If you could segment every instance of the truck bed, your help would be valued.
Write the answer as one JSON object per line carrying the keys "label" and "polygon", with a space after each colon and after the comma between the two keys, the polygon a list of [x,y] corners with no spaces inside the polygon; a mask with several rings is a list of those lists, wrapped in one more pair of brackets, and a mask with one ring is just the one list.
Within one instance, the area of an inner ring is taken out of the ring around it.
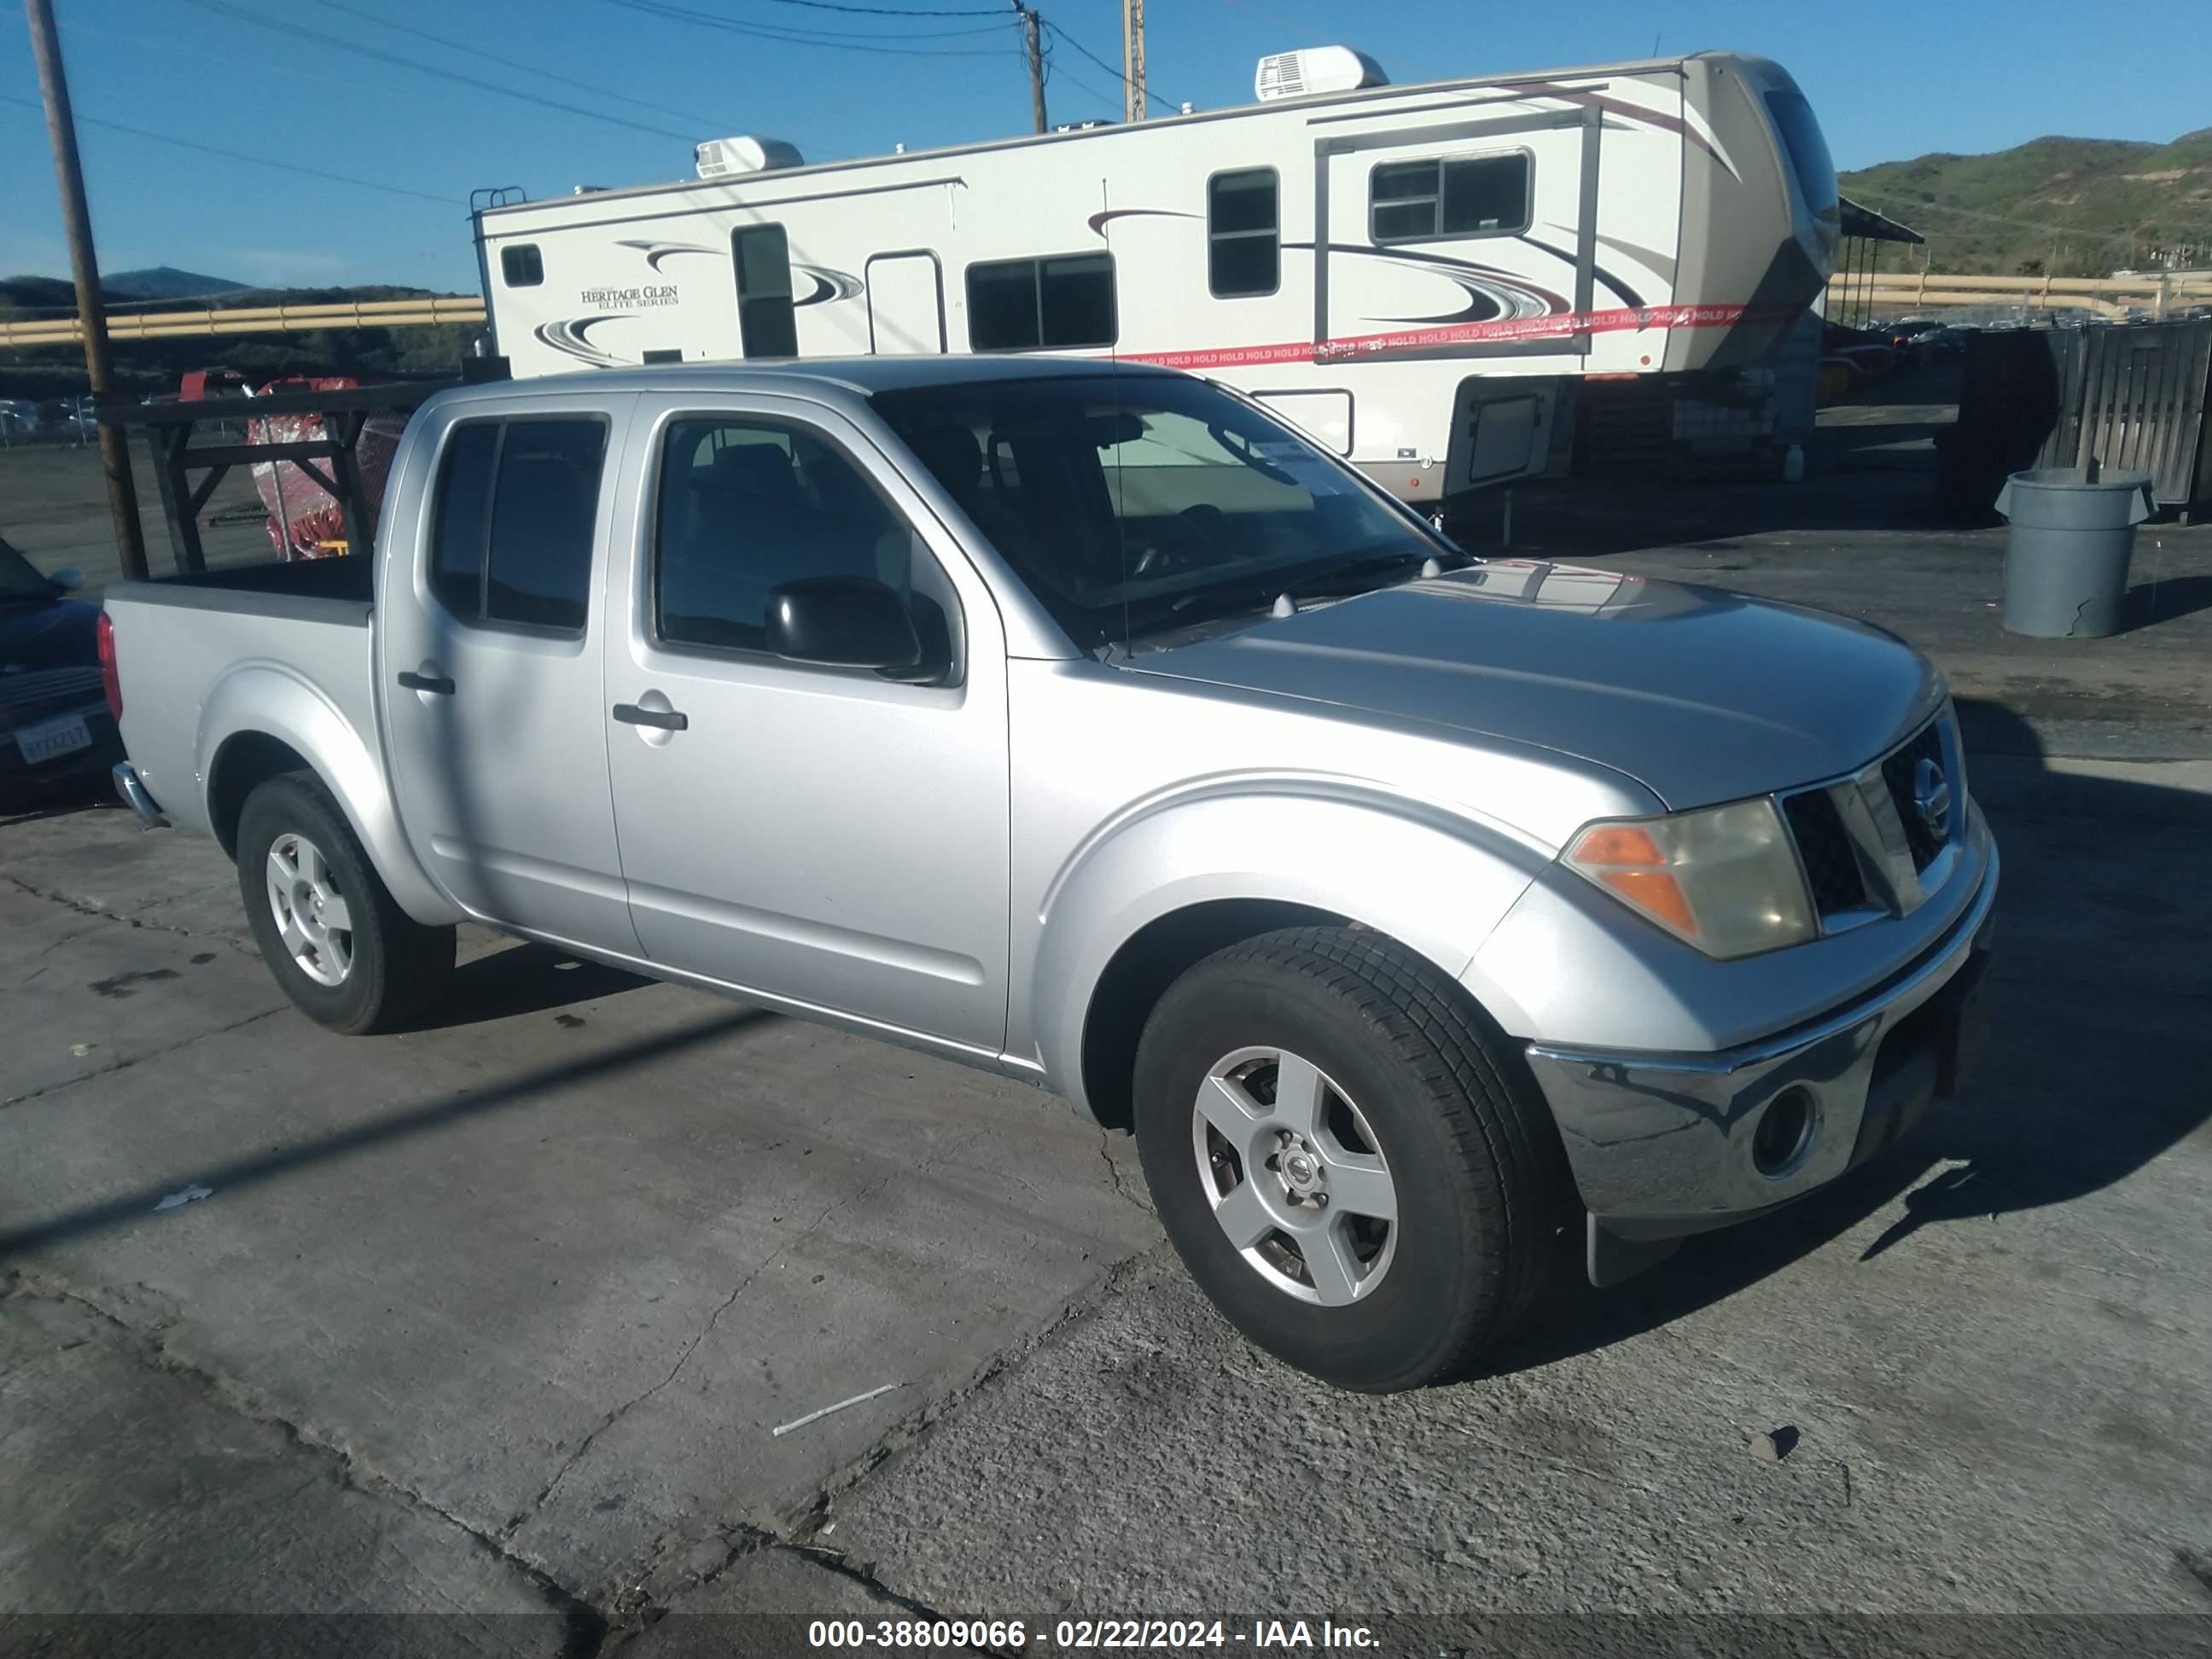
{"label": "truck bed", "polygon": [[113,630],[127,754],[154,798],[180,825],[206,830],[206,778],[229,724],[250,703],[258,729],[282,732],[271,718],[281,714],[316,724],[315,749],[327,757],[347,748],[326,722],[343,722],[362,750],[374,754],[377,732],[372,658],[373,558],[343,556],[329,560],[256,565],[112,586],[103,599]]}
{"label": "truck bed", "polygon": [[126,596],[131,602],[273,616],[308,614],[319,618],[332,617],[331,604],[365,609],[374,601],[374,558],[341,556],[329,559],[283,562],[270,562],[118,585],[110,589],[107,597]]}

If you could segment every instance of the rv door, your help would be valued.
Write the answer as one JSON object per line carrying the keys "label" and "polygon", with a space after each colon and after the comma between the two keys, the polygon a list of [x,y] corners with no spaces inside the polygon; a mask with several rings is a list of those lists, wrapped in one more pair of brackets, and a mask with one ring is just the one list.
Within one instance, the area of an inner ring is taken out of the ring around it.
{"label": "rv door", "polygon": [[[1349,363],[1424,363],[1434,366],[1417,384],[1396,378],[1357,394],[1361,448],[1381,457],[1434,456],[1445,468],[1441,480],[1411,480],[1444,495],[1565,471],[1569,460],[1574,392],[1588,352],[1595,274],[1601,112],[1581,107],[1493,115],[1388,131],[1324,133],[1316,142],[1316,239],[1314,328],[1318,361]],[[1387,466],[1376,476],[1396,487]]]}
{"label": "rv door", "polygon": [[946,349],[940,269],[936,254],[925,250],[876,255],[866,262],[864,273],[869,310],[872,351],[876,355],[939,355]]}

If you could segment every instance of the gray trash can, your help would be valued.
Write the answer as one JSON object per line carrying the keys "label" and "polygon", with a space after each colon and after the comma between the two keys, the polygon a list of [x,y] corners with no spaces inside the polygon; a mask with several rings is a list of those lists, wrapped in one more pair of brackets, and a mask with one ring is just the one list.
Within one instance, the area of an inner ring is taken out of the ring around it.
{"label": "gray trash can", "polygon": [[2004,570],[2003,626],[2010,632],[2042,638],[2100,638],[2116,632],[2127,586],[2135,525],[2149,517],[2148,475],[2100,476],[2077,469],[2033,469],[2011,474],[1994,505],[2010,522]]}

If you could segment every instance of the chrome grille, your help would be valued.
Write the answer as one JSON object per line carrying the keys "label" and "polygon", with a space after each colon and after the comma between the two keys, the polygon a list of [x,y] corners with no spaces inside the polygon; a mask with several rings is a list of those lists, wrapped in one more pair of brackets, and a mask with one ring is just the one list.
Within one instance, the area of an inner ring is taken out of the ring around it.
{"label": "chrome grille", "polygon": [[1965,820],[1966,799],[1955,727],[1948,713],[1926,725],[1897,747],[1849,778],[1783,795],[1778,803],[1795,842],[1824,932],[1835,933],[1879,918],[1909,914],[1943,882],[1950,867],[1947,854]]}
{"label": "chrome grille", "polygon": [[1825,916],[1859,908],[1867,903],[1865,885],[1844,822],[1832,799],[1825,790],[1811,790],[1784,798],[1784,811],[1796,843],[1818,913]]}
{"label": "chrome grille", "polygon": [[1945,841],[1924,820],[1917,799],[1916,775],[1921,761],[1930,761],[1941,775],[1945,769],[1940,724],[1932,723],[1881,762],[1882,774],[1910,848],[1916,871],[1925,870]]}

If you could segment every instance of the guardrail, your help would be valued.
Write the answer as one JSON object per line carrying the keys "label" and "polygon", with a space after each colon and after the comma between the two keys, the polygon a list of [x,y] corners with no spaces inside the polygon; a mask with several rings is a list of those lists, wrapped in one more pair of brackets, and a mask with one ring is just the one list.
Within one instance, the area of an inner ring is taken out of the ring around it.
{"label": "guardrail", "polygon": [[1838,276],[1829,283],[1830,315],[1844,304],[1875,312],[1929,311],[1948,307],[2005,305],[2038,310],[2085,310],[2115,320],[2138,316],[2162,321],[2180,310],[2212,302],[2212,272],[2178,272],[2157,277],[2092,278],[2046,276],[1947,276],[1898,273]]}
{"label": "guardrail", "polygon": [[[444,324],[482,324],[486,315],[483,300],[466,296],[313,305],[109,313],[106,325],[110,338],[118,340],[301,331],[347,327],[388,328]],[[78,343],[82,337],[79,319],[72,318],[0,322],[0,347]]]}

